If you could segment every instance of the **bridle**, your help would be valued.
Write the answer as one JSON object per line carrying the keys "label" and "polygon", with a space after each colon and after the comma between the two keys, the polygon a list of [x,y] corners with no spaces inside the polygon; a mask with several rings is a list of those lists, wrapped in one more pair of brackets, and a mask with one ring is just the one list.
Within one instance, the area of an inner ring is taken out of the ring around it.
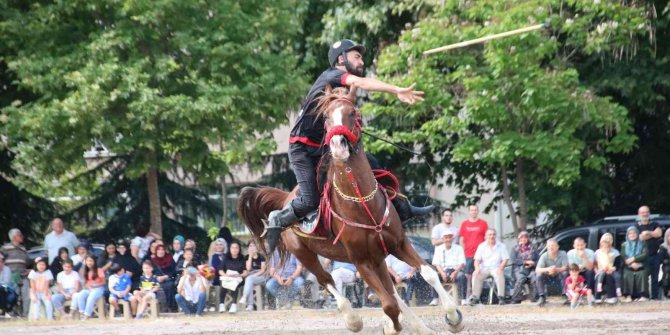
{"label": "bridle", "polygon": [[[360,145],[361,136],[362,132],[362,127],[359,119],[357,118],[355,122],[353,132],[344,125],[340,125],[333,127],[327,131],[324,144],[328,145],[333,137],[339,135],[344,136],[347,140],[350,146],[357,152]],[[353,102],[345,98],[338,98],[333,100],[331,104],[338,101],[350,105],[354,109],[355,113],[359,114],[359,110],[354,104]]]}
{"label": "bridle", "polygon": [[[386,244],[383,237],[383,227],[390,225],[389,214],[390,216],[391,197],[386,194],[386,189],[378,183],[374,175],[375,184],[371,193],[364,196],[361,192],[357,181],[351,168],[347,166],[344,170],[356,194],[355,196],[345,194],[338,186],[334,176],[331,182],[326,183],[322,200],[321,211],[327,216],[326,220],[329,224],[332,217],[334,217],[343,223],[333,242],[334,245],[338,242],[342,235],[346,226],[351,226],[375,231],[379,237],[381,246],[384,251],[385,255],[389,254]],[[331,185],[335,190],[339,197],[347,201],[351,201],[362,205],[373,225],[358,223],[343,217],[332,209],[329,193]],[[356,119],[353,132],[345,126],[341,125],[336,126],[328,130],[325,139],[325,144],[329,144],[333,136],[340,135],[344,136],[352,147],[357,152],[361,145],[361,141],[362,128],[359,119]],[[373,200],[378,192],[381,192],[385,199],[385,210],[382,218],[378,223],[366,202]],[[358,110],[349,99],[339,98],[332,101],[340,101],[351,105],[358,114]]]}

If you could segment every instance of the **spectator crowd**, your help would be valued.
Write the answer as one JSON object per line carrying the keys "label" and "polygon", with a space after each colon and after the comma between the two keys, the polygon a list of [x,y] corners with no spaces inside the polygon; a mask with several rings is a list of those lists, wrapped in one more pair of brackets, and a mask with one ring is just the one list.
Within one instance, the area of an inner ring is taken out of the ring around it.
{"label": "spectator crowd", "polygon": [[[227,228],[222,228],[206,255],[198,254],[194,240],[176,234],[169,244],[160,236],[141,229],[132,239],[106,243],[98,256],[89,243],[81,241],[57,218],[51,222],[51,232],[44,237],[45,256],[31,260],[25,247],[21,231],[13,228],[8,234],[9,242],[3,245],[0,254],[0,313],[36,319],[85,319],[103,316],[108,304],[110,317],[120,317],[124,311],[138,320],[149,314],[152,307],[164,312],[178,312],[199,317],[205,312],[238,313],[238,305],[250,312],[260,308],[256,294],[264,291],[277,308],[290,309],[305,295],[318,309],[329,294],[320,292],[314,276],[306,271],[293,254],[281,265],[276,254],[267,260],[260,254],[254,241],[244,244],[232,236]],[[441,222],[432,229],[431,239],[434,249],[432,262],[442,283],[455,291],[461,305],[475,305],[483,302],[503,304],[530,300],[544,307],[551,288],[562,296],[565,304],[575,308],[583,304],[643,301],[670,296],[670,229],[663,234],[661,227],[649,217],[649,207],[643,206],[638,211],[638,222],[627,229],[621,248],[616,250],[613,235],[607,232],[601,236],[597,250],[590,250],[582,237],[574,238],[572,250],[560,250],[556,240],[548,239],[543,253],[532,243],[528,232],[520,232],[516,245],[509,250],[499,239],[496,231],[480,218],[477,206],[468,206],[469,217],[457,229],[453,224],[453,213],[449,210],[442,211]],[[402,298],[409,304],[423,280],[417,270],[390,254],[386,260],[389,276],[403,292]],[[345,296],[349,287],[358,296],[356,286],[364,287],[354,264],[320,259],[331,272],[337,290]],[[429,305],[437,305],[440,299],[433,289]],[[371,291],[367,300],[375,298]]]}

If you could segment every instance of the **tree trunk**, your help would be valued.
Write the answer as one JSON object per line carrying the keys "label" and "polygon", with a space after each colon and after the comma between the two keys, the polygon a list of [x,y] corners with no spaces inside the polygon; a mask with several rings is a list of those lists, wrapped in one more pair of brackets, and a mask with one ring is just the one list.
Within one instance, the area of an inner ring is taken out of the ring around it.
{"label": "tree trunk", "polygon": [[525,187],[525,180],[523,160],[521,159],[517,159],[516,164],[516,175],[518,190],[519,216],[519,227],[522,231],[527,229],[528,215],[528,208]]}
{"label": "tree trunk", "polygon": [[[147,186],[149,202],[150,218],[150,231],[162,237],[162,224],[161,215],[162,213],[161,208],[159,188],[158,181],[158,172],[156,168],[150,167],[147,171]],[[155,154],[152,154],[153,158],[155,158]],[[155,159],[151,161],[155,161]]]}
{"label": "tree trunk", "polygon": [[227,186],[225,180],[225,176],[221,176],[220,182],[221,186],[222,200],[222,217],[220,227],[225,227],[227,224],[227,216],[228,212],[227,201]]}
{"label": "tree trunk", "polygon": [[505,167],[503,166],[501,169],[501,178],[503,186],[503,199],[507,206],[509,211],[515,236],[518,236],[519,231],[519,227],[517,222],[517,218],[516,211],[514,207],[513,200],[511,196],[511,192],[509,186],[509,181]]}

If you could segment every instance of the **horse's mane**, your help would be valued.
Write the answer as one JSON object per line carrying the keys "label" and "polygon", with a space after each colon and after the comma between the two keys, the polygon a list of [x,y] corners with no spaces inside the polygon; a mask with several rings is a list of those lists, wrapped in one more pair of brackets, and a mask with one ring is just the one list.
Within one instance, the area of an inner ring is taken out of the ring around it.
{"label": "horse's mane", "polygon": [[352,105],[356,103],[350,93],[350,91],[343,87],[335,88],[331,90],[327,87],[324,94],[316,99],[317,104],[315,109],[315,113],[320,117],[325,117],[329,106],[335,101],[339,99],[345,99],[351,101]]}

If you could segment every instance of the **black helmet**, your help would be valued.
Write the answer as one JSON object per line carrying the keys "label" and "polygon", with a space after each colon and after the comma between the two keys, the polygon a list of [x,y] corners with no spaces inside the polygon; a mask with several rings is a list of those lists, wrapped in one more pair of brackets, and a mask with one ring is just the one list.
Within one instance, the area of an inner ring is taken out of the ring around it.
{"label": "black helmet", "polygon": [[351,40],[347,39],[343,39],[332,44],[329,50],[328,55],[329,65],[333,66],[336,64],[338,56],[347,52],[351,50],[356,50],[363,54],[365,53],[366,49],[364,46],[357,43]]}

